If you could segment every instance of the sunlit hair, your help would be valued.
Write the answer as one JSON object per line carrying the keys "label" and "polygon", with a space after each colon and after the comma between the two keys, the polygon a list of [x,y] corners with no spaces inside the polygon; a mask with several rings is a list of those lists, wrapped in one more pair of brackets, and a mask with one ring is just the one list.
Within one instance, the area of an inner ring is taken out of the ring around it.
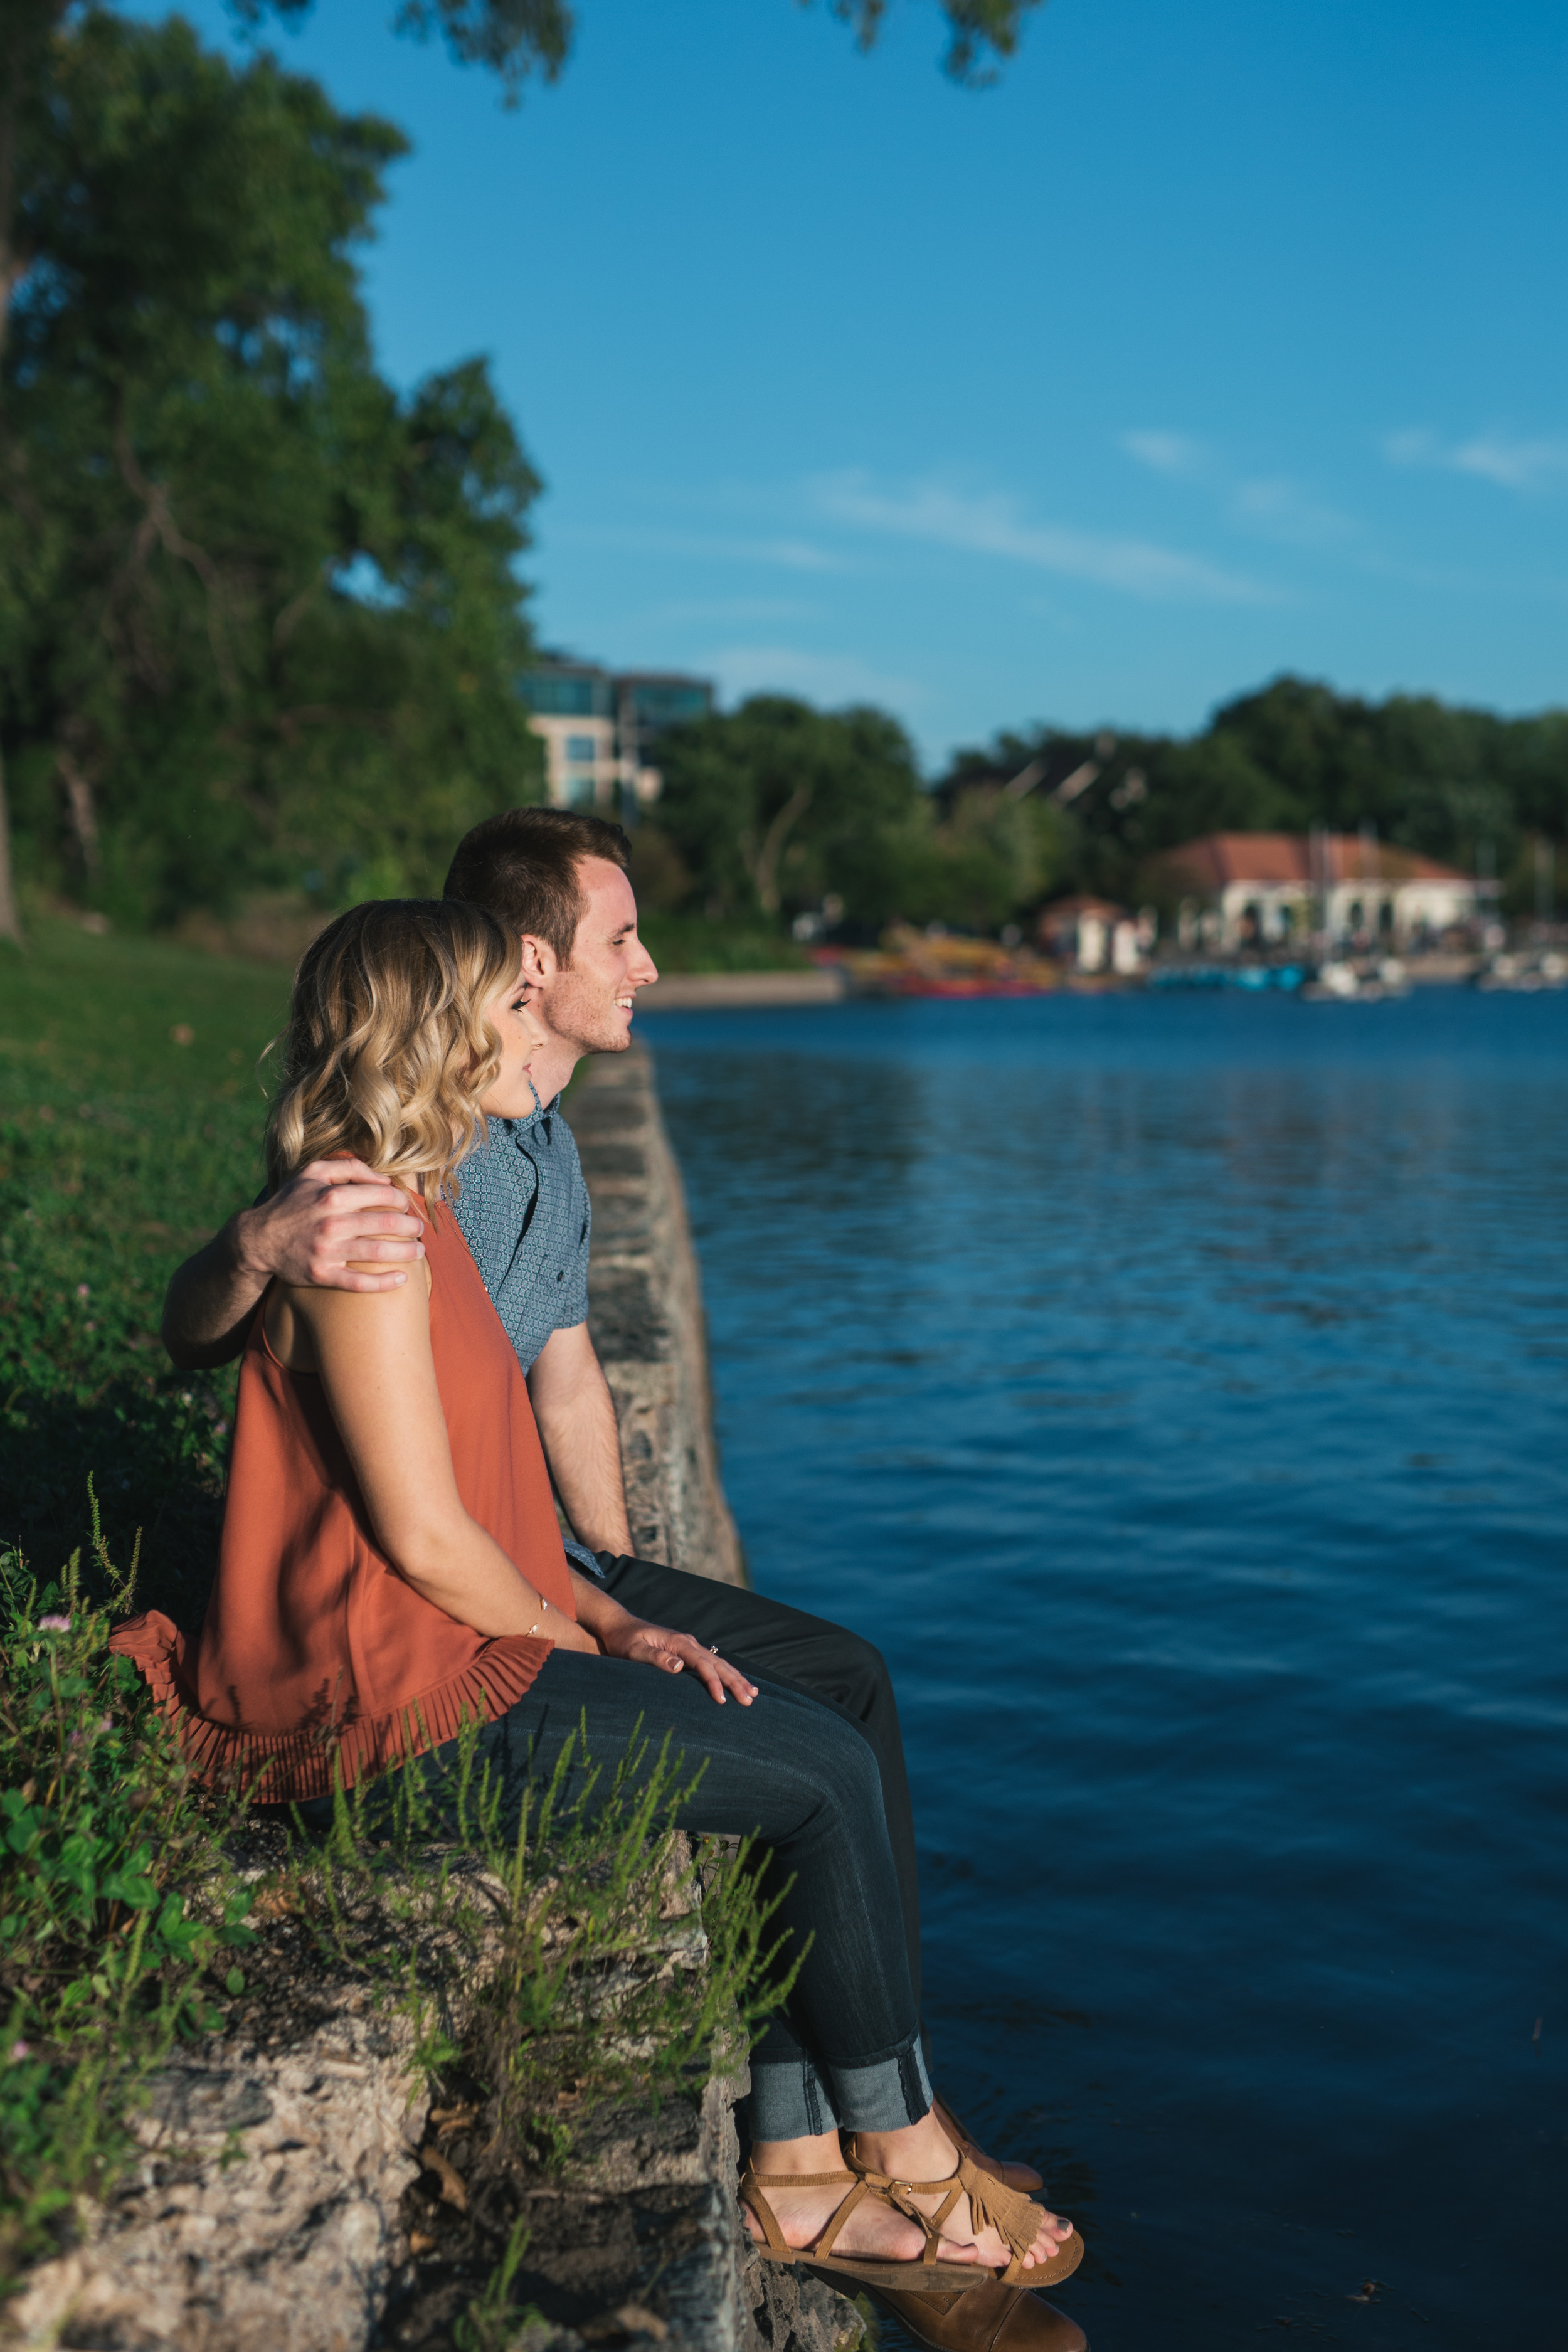
{"label": "sunlit hair", "polygon": [[331,922],[307,950],[296,975],[288,1025],[277,1042],[281,1067],[266,1137],[267,1167],[275,1187],[310,1160],[347,1152],[410,1187],[421,1177],[428,1199],[455,1189],[457,1165],[486,1132],[479,1102],[500,1072],[500,1041],[483,1007],[520,968],[520,943],[484,908],[452,900],[389,900],[363,903]]}

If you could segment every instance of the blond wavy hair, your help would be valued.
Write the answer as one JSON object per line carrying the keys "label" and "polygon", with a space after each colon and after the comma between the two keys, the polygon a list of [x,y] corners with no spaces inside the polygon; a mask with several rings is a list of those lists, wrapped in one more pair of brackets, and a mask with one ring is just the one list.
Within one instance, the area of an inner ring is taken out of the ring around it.
{"label": "blond wavy hair", "polygon": [[480,1102],[500,1068],[500,1038],[484,1016],[485,1004],[521,968],[520,942],[487,910],[460,901],[407,900],[367,901],[331,922],[307,950],[296,974],[288,1024],[274,1044],[281,1061],[266,1136],[267,1165],[274,1188],[312,1160],[350,1152],[378,1171],[432,1199],[455,1192],[457,1165],[486,1134]]}

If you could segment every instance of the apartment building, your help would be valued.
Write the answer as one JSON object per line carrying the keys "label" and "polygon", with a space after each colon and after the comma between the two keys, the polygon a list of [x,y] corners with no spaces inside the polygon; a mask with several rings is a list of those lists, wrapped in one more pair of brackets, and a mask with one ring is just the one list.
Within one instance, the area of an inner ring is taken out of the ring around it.
{"label": "apartment building", "polygon": [[663,778],[648,756],[660,733],[672,725],[709,715],[715,706],[712,682],[681,674],[653,672],[614,673],[596,664],[548,654],[520,679],[520,690],[531,712],[530,725],[545,745],[548,797],[552,804],[582,807],[626,818],[658,799]]}

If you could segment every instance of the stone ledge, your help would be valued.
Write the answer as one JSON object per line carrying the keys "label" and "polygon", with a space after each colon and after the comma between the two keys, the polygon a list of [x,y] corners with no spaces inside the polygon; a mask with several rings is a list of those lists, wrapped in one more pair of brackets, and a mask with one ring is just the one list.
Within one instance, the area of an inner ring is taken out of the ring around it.
{"label": "stone ledge", "polygon": [[746,1581],[740,1543],[721,1485],[714,1441],[700,1280],[689,1233],[679,1174],[658,1108],[651,1057],[636,1043],[624,1055],[598,1056],[585,1066],[568,1095],[564,1112],[576,1138],[593,1206],[589,1328],[616,1405],[633,1538],[639,1555],[728,1583]]}

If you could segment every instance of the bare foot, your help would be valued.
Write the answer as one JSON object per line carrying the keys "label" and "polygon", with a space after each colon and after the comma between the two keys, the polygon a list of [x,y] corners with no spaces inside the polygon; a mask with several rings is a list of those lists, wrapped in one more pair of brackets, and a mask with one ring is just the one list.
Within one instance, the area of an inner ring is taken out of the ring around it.
{"label": "bare foot", "polygon": [[[897,2180],[944,2181],[957,2170],[959,2158],[956,2147],[931,2113],[921,2123],[890,2134],[857,2134],[852,2142],[861,2162]],[[963,2196],[949,2213],[942,2228],[955,2242],[956,2252],[947,2258],[974,2261],[992,2268],[1002,2268],[1012,2260],[1012,2248],[998,2230],[989,2225],[975,2231],[968,2196]],[[1070,2221],[1037,2207],[1038,2221],[1034,2242],[1022,2257],[1026,2269],[1047,2264],[1073,2231]],[[948,2191],[912,2196],[910,2202],[934,2217]]]}
{"label": "bare foot", "polygon": [[[897,2262],[919,2262],[925,2249],[925,2235],[915,2221],[873,2198],[862,2198],[834,2242],[833,2253]],[[855,2184],[848,2175],[825,2187],[769,2187],[763,2192],[787,2245],[802,2251],[814,2247]],[[754,2145],[751,2163],[758,2175],[773,2176],[845,2173],[841,2144],[837,2132],[810,2139]],[[983,2260],[970,2245],[942,2238],[939,2250],[942,2259],[959,2263]],[[742,2201],[745,2223],[754,2242],[767,2242],[762,2224],[750,2206]]]}

